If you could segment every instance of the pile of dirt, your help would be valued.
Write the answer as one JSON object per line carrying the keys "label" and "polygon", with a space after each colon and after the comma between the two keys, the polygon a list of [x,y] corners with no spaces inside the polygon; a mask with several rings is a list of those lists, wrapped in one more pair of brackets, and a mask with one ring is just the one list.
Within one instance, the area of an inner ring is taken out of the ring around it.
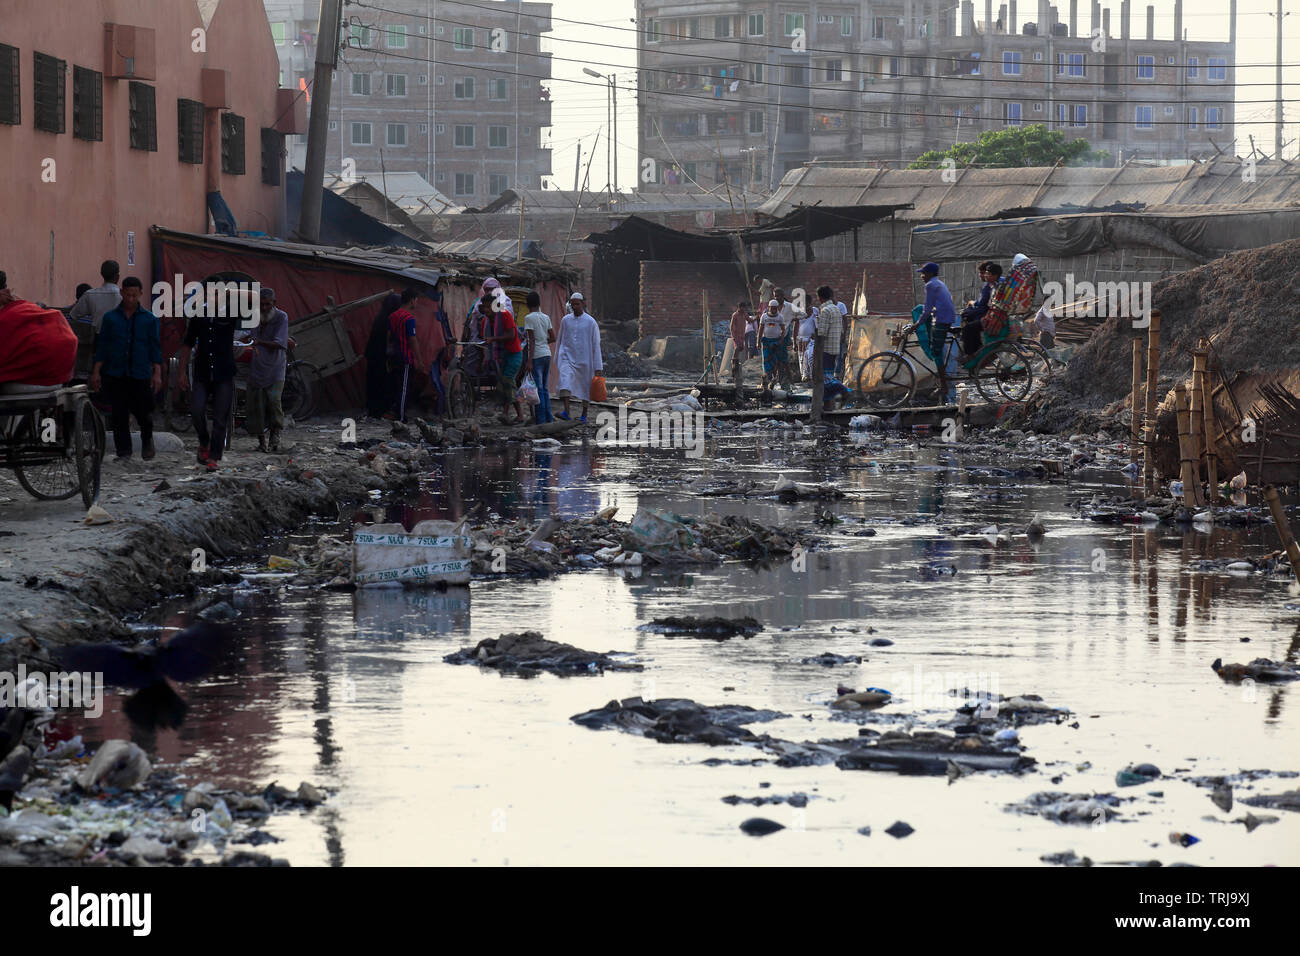
{"label": "pile of dirt", "polygon": [[[1300,291],[1300,238],[1234,254],[1157,282],[1152,289],[1152,306],[1161,311],[1159,397],[1191,373],[1193,347],[1201,337],[1211,338],[1215,355],[1228,373],[1300,368],[1300,337],[1288,333]],[[1075,350],[1067,367],[1027,404],[1010,410],[1006,419],[1010,426],[1053,432],[1069,430],[1089,431],[1119,424],[1117,411],[1126,406],[1131,387],[1132,339],[1147,343],[1147,329],[1134,329],[1134,319],[1113,317],[1105,320],[1086,343]]]}
{"label": "pile of dirt", "polygon": [[615,347],[607,343],[602,349],[603,370],[607,378],[642,378],[649,377],[655,370],[654,366],[622,348]]}

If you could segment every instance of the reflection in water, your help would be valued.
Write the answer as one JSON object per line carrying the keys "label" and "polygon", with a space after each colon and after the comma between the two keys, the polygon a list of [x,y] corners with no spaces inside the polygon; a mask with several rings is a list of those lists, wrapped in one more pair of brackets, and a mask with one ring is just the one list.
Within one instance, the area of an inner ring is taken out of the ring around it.
{"label": "reflection in water", "polygon": [[[491,512],[508,519],[587,515],[614,503],[625,520],[642,505],[694,516],[744,513],[763,523],[810,526],[820,508],[843,518],[799,572],[790,561],[657,572],[581,571],[546,580],[484,580],[463,589],[223,592],[243,612],[231,627],[238,650],[188,692],[190,712],[178,731],[130,731],[120,697],[108,701],[105,720],[78,728],[91,740],[129,736],[164,763],[179,764],[192,780],[253,787],[310,779],[337,792],[313,813],[272,820],[277,854],[303,864],[486,863],[720,863],[756,851],[732,840],[738,819],[720,795],[755,792],[759,779],[789,791],[816,788],[807,831],[783,848],[782,863],[832,862],[852,850],[880,863],[951,863],[954,818],[990,863],[1032,863],[1066,837],[1053,826],[1002,812],[1003,805],[1046,786],[1046,778],[980,776],[950,790],[929,780],[811,768],[701,767],[706,752],[577,728],[567,717],[615,698],[639,694],[776,707],[796,717],[772,733],[797,739],[850,736],[856,727],[827,719],[825,704],[837,682],[879,686],[912,669],[992,673],[1005,693],[1033,692],[1080,711],[1073,725],[1025,729],[1025,744],[1074,790],[1110,790],[1115,770],[1139,756],[1163,766],[1227,773],[1292,757],[1300,719],[1283,705],[1289,686],[1268,687],[1254,704],[1212,675],[1209,660],[1300,655],[1300,627],[1277,624],[1284,584],[1195,569],[1197,558],[1258,555],[1276,549],[1266,526],[1198,531],[1082,523],[1068,503],[1121,489],[1119,474],[1075,474],[1068,483],[1027,487],[966,472],[975,462],[933,448],[871,446],[858,462],[877,460],[885,470],[831,467],[829,474],[850,496],[833,503],[690,497],[681,490],[696,475],[809,480],[810,442],[768,437],[728,440],[697,461],[578,446],[547,452],[525,444],[450,455],[407,500],[362,508],[351,521],[457,519]],[[443,655],[486,637],[530,628],[589,649],[634,652],[646,673],[517,682],[443,663]],[[1130,858],[1179,823],[1174,812],[1203,814],[1203,793],[1186,797],[1170,782],[1168,811],[1157,805],[1135,825],[1068,837],[1095,859]],[[757,637],[720,642],[669,638],[636,629],[651,618],[674,613],[757,617],[766,627]],[[1202,845],[1217,863],[1299,862],[1289,830],[1271,844],[1226,838]],[[902,858],[891,844],[864,845],[853,833],[863,823],[886,825],[904,811],[917,830]],[[1049,526],[1041,540],[1015,535],[1005,547],[943,529],[986,526],[1021,529],[1035,513]],[[830,669],[797,662],[825,651],[864,657],[862,666]],[[194,608],[171,605],[152,619],[170,629],[189,623]],[[888,713],[941,717],[903,699]],[[957,567],[956,576],[922,576],[930,563]],[[871,628],[894,644],[871,647]],[[1072,768],[1086,760],[1096,766],[1093,777]]]}

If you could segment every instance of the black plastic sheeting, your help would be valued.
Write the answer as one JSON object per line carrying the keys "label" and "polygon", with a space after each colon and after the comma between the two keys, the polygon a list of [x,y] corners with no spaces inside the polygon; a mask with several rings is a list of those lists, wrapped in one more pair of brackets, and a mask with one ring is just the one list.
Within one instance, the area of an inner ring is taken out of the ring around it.
{"label": "black plastic sheeting", "polygon": [[1020,251],[1034,258],[1048,257],[1067,258],[1115,247],[1150,246],[1201,264],[1229,251],[1260,247],[1293,238],[1300,233],[1300,208],[1273,208],[1215,213],[1095,213],[918,226],[911,231],[911,258],[917,261],[963,261],[1006,256]]}
{"label": "black plastic sheeting", "polygon": [[747,245],[777,242],[803,243],[807,246],[818,240],[854,229],[865,223],[887,218],[900,209],[911,208],[909,203],[888,205],[828,207],[816,206],[801,207],[784,217],[762,225],[732,230],[717,230],[706,233],[691,233],[671,228],[634,215],[629,217],[607,232],[589,234],[584,241],[601,246],[612,246],[657,261],[734,261],[736,255],[733,236],[738,236]]}
{"label": "black plastic sheeting", "polygon": [[[427,254],[429,249],[423,244],[391,228],[375,219],[350,202],[325,189],[322,193],[322,208],[319,240],[322,244],[338,246],[400,247]],[[299,170],[288,172],[286,179],[286,210],[291,229],[296,227],[300,217],[304,176]]]}

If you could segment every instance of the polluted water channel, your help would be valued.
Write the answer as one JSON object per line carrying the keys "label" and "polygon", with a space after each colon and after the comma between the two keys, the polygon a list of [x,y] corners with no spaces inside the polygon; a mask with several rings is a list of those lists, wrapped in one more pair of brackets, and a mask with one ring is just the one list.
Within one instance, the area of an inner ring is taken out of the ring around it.
{"label": "polluted water channel", "polygon": [[[714,435],[701,457],[577,443],[547,452],[523,445],[450,453],[407,499],[378,501],[296,537],[345,532],[356,522],[497,516],[505,520],[585,517],[614,505],[625,522],[641,507],[698,517],[736,514],[808,534],[812,547],[800,557],[683,568],[597,567],[546,577],[477,575],[469,588],[331,590],[257,581],[158,606],[135,625],[164,637],[192,623],[201,607],[225,600],[237,609],[231,649],[208,676],[177,687],[189,708],[178,730],[133,727],[120,690],[109,695],[102,720],[64,723],[89,742],[132,738],[183,783],[254,789],[308,779],[331,794],[315,811],[276,815],[264,829],[278,841],[261,849],[296,865],[471,864],[666,864],[1031,865],[1069,860],[1247,865],[1300,863],[1300,814],[1248,805],[1250,797],[1296,790],[1300,751],[1300,684],[1221,681],[1211,662],[1295,661],[1300,650],[1300,600],[1288,578],[1228,566],[1276,551],[1273,527],[1100,523],[1086,519],[1078,503],[1130,494],[1118,461],[1047,480],[1015,471],[1036,458],[1009,445],[960,446],[895,436],[820,445],[794,429]],[[782,715],[744,726],[751,734],[800,743],[959,730],[962,689],[1002,699],[1038,694],[1037,712],[997,724],[1001,752],[1028,758],[1018,772],[973,769],[958,757],[941,774],[843,768],[832,760],[784,766],[771,748],[751,743],[671,743],[571,719],[615,700],[685,698],[702,705],[742,705]],[[643,668],[522,677],[443,658],[486,639],[527,630]],[[699,495],[699,479],[767,488],[780,476],[835,484],[843,498],[787,501],[771,495]],[[727,638],[666,633],[643,626],[667,616],[755,618],[762,630]],[[890,701],[875,711],[832,708],[841,690],[887,690]],[[1226,811],[1213,798],[1215,777],[1229,778],[1239,802]],[[740,827],[755,817],[783,828],[759,839]],[[1043,810],[1073,795],[1084,799],[1074,815]],[[1036,515],[1046,533],[1023,533]]]}

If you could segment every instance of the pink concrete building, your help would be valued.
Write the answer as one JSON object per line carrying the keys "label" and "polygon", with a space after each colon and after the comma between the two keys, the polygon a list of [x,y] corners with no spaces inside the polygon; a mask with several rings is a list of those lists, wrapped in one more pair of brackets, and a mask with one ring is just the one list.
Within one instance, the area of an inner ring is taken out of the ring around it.
{"label": "pink concrete building", "polygon": [[0,265],[16,295],[61,306],[71,302],[78,282],[99,285],[98,266],[107,257],[120,261],[123,276],[138,275],[149,289],[156,276],[148,230],[155,225],[197,233],[222,230],[209,213],[209,196],[219,193],[218,220],[228,211],[239,230],[284,236],[284,136],[305,131],[305,104],[297,91],[278,89],[279,64],[262,0],[0,0],[0,183],[0,220],[7,226],[0,247]]}

